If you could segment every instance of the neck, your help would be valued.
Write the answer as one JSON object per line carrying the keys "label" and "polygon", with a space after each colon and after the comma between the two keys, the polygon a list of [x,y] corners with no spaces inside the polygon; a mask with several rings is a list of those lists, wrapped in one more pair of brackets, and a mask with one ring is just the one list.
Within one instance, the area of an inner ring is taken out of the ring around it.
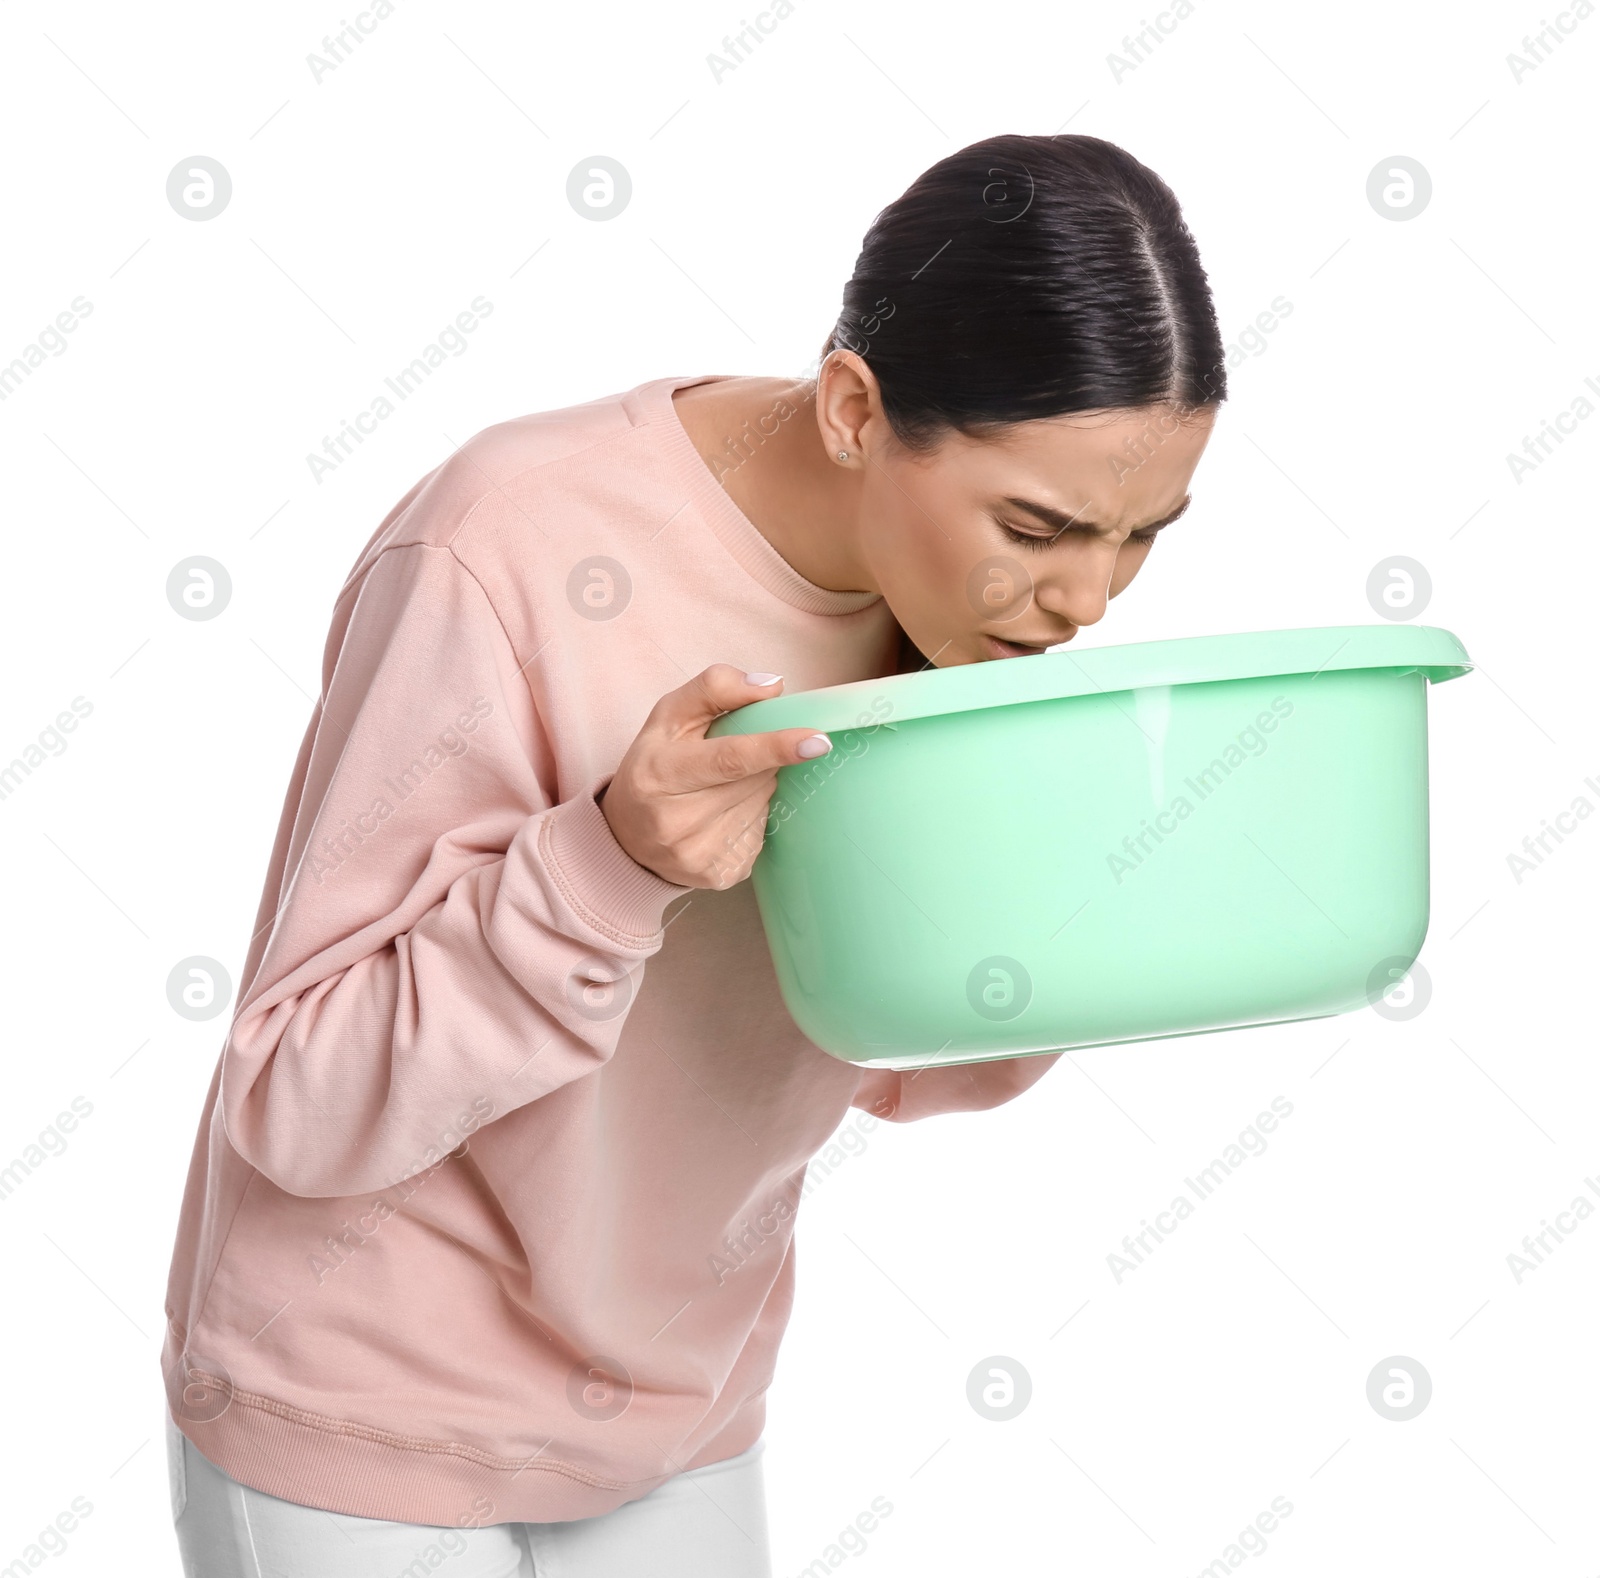
{"label": "neck", "polygon": [[677,391],[673,397],[679,417],[701,456],[741,511],[789,565],[813,584],[834,591],[879,591],[859,553],[860,468],[845,468],[826,452],[816,424],[815,380],[739,379]]}

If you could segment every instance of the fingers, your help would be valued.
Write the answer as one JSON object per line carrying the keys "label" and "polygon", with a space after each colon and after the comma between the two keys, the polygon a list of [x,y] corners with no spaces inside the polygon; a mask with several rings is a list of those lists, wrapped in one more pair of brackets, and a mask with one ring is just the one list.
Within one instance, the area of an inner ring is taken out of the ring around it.
{"label": "fingers", "polygon": [[770,792],[747,797],[717,820],[711,837],[698,852],[697,866],[709,886],[720,889],[731,886],[749,876],[764,843],[768,820]]}
{"label": "fingers", "polygon": [[780,692],[781,675],[748,674],[732,665],[714,664],[684,685],[660,698],[624,756],[599,804],[619,844],[635,861],[671,882],[698,887],[724,888],[747,877],[764,842],[769,806],[781,767],[824,760],[833,749],[830,738],[814,729],[801,727],[707,738],[705,731],[715,717]]}
{"label": "fingers", "polygon": [[715,664],[659,701],[646,725],[673,734],[682,743],[664,758],[670,774],[669,792],[682,793],[736,782],[792,764],[813,760],[828,753],[832,743],[825,734],[799,727],[747,735],[725,735],[706,740],[704,731],[715,717],[781,691],[781,677],[773,676],[769,684],[754,683],[765,675],[750,676],[728,664]]}
{"label": "fingers", "polygon": [[706,728],[717,716],[760,699],[781,694],[782,675],[748,674],[731,664],[719,663],[710,666],[680,687],[663,695],[651,710],[646,724],[667,730],[679,737],[701,737]]}
{"label": "fingers", "polygon": [[763,773],[775,773],[778,768],[817,759],[827,754],[832,745],[827,736],[807,728],[794,728],[758,734],[721,736],[690,747],[686,741],[672,762],[678,792],[736,782]]}

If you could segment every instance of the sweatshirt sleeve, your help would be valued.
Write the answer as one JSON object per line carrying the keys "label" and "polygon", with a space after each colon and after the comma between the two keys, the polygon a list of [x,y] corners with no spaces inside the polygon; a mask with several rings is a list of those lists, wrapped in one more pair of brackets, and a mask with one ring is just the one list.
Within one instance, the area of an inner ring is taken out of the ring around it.
{"label": "sweatshirt sleeve", "polygon": [[988,1110],[1008,1102],[1035,1085],[1063,1054],[1054,1052],[964,1064],[932,1065],[910,1071],[873,1070],[865,1072],[851,1104],[887,1121],[906,1122],[944,1113]]}
{"label": "sweatshirt sleeve", "polygon": [[447,547],[417,544],[386,548],[340,600],[324,666],[324,687],[295,770],[256,939],[261,959],[248,976],[223,1052],[220,1099],[228,1139],[249,1163],[290,1194],[327,1197],[381,1190],[435,1163],[474,1128],[595,1069],[612,1054],[647,961],[662,945],[665,906],[688,891],[636,863],[617,842],[595,798],[611,780],[606,772],[558,800],[552,752],[519,659],[481,585]]}

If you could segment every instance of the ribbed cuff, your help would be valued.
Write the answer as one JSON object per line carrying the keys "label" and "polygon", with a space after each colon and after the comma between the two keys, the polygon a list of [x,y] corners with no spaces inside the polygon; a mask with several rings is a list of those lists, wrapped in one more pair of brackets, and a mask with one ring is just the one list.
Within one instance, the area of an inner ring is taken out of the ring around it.
{"label": "ribbed cuff", "polygon": [[556,807],[544,820],[538,845],[540,855],[567,901],[592,928],[625,947],[648,948],[660,934],[664,909],[675,897],[693,890],[688,886],[671,883],[634,860],[618,842],[597,800],[614,775],[609,773],[591,782],[587,789]]}

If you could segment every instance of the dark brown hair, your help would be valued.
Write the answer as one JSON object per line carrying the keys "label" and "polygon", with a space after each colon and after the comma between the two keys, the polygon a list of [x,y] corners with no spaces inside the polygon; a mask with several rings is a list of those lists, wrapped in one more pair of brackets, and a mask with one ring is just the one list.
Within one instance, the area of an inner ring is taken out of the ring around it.
{"label": "dark brown hair", "polygon": [[977,436],[1013,422],[1102,409],[1213,406],[1226,398],[1224,349],[1205,272],[1173,192],[1156,174],[1118,146],[1096,137],[1001,135],[970,145],[929,168],[873,220],[843,295],[843,310],[821,353],[844,347],[860,354],[878,379],[889,424],[905,447],[925,450],[950,429]]}

